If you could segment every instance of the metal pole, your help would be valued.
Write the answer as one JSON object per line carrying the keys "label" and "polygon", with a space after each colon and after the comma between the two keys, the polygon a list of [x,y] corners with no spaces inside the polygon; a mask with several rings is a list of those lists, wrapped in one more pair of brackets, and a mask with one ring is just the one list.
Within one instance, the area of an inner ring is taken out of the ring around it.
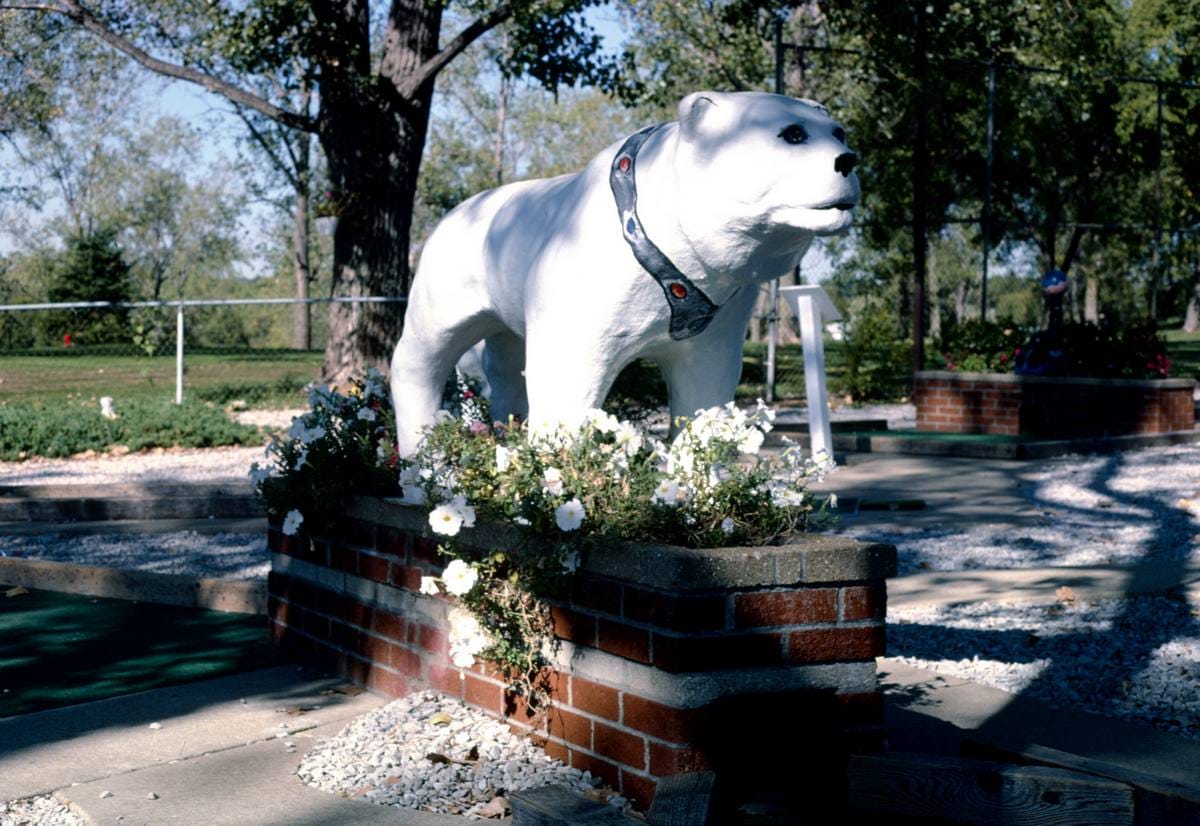
{"label": "metal pole", "polygon": [[1163,121],[1163,87],[1161,83],[1156,83],[1156,155],[1154,211],[1154,232],[1152,244],[1152,260],[1150,310],[1150,318],[1157,322],[1157,301],[1161,275],[1160,271],[1161,263],[1160,255],[1163,147],[1162,133]]}
{"label": "metal pole", "polygon": [[183,370],[184,348],[184,304],[180,300],[177,310],[176,370],[176,387],[175,404],[182,405],[183,400]]}
{"label": "metal pole", "polygon": [[981,320],[986,321],[988,316],[988,287],[990,244],[991,196],[993,169],[993,157],[996,67],[994,62],[989,61],[987,74],[988,78],[986,147],[986,169],[983,199],[983,214],[981,223],[983,250],[981,292]]}
{"label": "metal pole", "polygon": [[926,306],[925,287],[927,264],[926,230],[927,140],[926,82],[928,58],[926,52],[925,3],[917,2],[915,15],[914,72],[916,83],[914,154],[912,176],[912,228],[914,277],[912,303],[912,323],[913,345],[912,361],[914,374],[924,369],[925,310]]}
{"label": "metal pole", "polygon": [[[779,278],[774,278],[769,285],[769,300],[768,331],[765,396],[768,403],[775,402],[775,389],[778,323],[778,296]],[[777,16],[774,22],[775,70],[775,94],[783,94],[783,64],[782,19]]]}

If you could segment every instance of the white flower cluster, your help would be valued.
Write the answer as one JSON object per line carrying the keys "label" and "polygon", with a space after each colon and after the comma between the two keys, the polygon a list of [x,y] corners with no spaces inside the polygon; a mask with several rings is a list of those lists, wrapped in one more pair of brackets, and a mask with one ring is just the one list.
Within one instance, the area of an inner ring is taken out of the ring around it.
{"label": "white flower cluster", "polygon": [[476,656],[486,650],[492,643],[491,638],[479,623],[474,615],[462,608],[452,608],[449,613],[449,639],[451,660],[456,667],[465,668],[474,664]]}

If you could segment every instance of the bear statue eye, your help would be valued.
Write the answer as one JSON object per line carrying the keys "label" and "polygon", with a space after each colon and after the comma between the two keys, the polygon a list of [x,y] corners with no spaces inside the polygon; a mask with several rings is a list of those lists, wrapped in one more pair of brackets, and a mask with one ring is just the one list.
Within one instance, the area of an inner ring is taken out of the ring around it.
{"label": "bear statue eye", "polygon": [[804,128],[796,123],[785,128],[779,133],[779,137],[789,144],[802,144],[807,140],[808,134]]}
{"label": "bear statue eye", "polygon": [[844,144],[846,140],[846,135],[845,130],[839,127],[834,129],[832,133],[833,137]]}

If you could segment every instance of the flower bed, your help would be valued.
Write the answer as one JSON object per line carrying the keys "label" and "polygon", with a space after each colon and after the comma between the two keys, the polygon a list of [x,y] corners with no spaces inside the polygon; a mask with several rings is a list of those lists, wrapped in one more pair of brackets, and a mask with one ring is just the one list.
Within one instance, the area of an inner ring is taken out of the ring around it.
{"label": "flower bed", "polygon": [[[650,803],[658,777],[710,766],[735,783],[756,782],[777,773],[793,787],[827,797],[837,787],[841,757],[853,750],[878,747],[882,734],[882,700],[877,688],[874,658],[884,653],[885,578],[895,572],[894,548],[807,533],[779,546],[690,549],[667,545],[614,544],[587,548],[561,596],[548,601],[557,645],[536,677],[551,703],[531,710],[525,687],[506,682],[499,669],[484,661],[460,668],[452,662],[457,607],[449,595],[428,593],[430,577],[452,582],[425,509],[392,498],[353,497],[336,523],[320,535],[285,535],[279,519],[271,525],[270,621],[272,638],[292,651],[326,660],[349,678],[394,697],[428,685],[488,711],[535,738],[551,755],[599,776],[644,807]],[[458,533],[460,553],[478,557],[522,547],[519,529],[482,520]]]}
{"label": "flower bed", "polygon": [[1097,437],[1189,431],[1195,429],[1194,379],[1110,379],[1028,376],[1008,374],[925,371],[914,375],[918,430],[951,433],[975,433],[1052,438]]}

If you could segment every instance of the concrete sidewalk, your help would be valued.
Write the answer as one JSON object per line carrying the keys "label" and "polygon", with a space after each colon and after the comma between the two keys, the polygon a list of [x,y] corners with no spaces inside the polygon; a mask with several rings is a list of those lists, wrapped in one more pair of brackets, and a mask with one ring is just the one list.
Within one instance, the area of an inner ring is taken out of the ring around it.
{"label": "concrete sidewalk", "polygon": [[0,800],[11,800],[51,792],[94,823],[153,824],[175,823],[282,826],[286,824],[410,824],[414,826],[460,823],[461,819],[393,809],[331,795],[304,785],[294,771],[319,738],[334,736],[352,718],[386,703],[384,698],[350,689],[342,678],[328,677],[309,666],[285,666],[0,720]]}

